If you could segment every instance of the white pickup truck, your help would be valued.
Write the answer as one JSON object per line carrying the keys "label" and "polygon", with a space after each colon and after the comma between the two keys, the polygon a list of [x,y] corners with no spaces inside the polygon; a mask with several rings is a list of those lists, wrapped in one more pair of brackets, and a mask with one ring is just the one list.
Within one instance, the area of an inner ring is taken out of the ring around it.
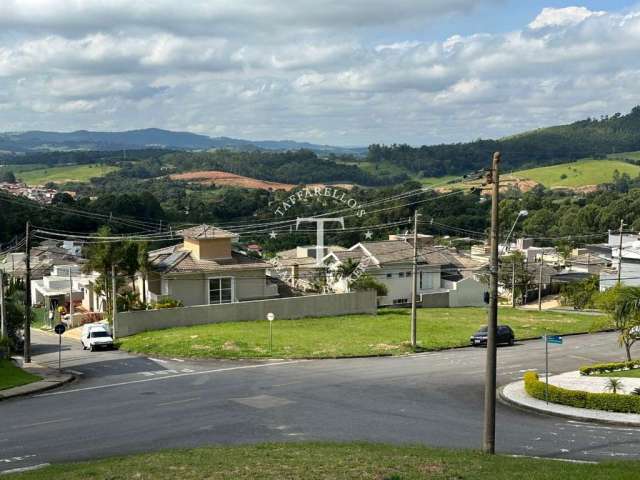
{"label": "white pickup truck", "polygon": [[87,324],[83,325],[81,337],[81,343],[84,350],[88,349],[92,351],[99,348],[113,348],[114,344],[113,339],[108,329],[108,326],[104,324],[97,324]]}

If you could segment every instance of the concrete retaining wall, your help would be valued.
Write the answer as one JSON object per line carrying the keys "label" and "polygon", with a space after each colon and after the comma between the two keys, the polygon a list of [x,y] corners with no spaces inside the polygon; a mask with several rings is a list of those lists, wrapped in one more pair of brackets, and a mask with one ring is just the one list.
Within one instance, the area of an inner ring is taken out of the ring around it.
{"label": "concrete retaining wall", "polygon": [[117,314],[116,331],[117,337],[124,337],[145,331],[174,327],[227,322],[265,320],[267,313],[272,312],[277,319],[295,319],[313,316],[329,316],[353,314],[376,314],[377,310],[376,292],[372,290],[339,294],[318,295],[288,298],[260,300],[217,305],[207,305],[143,311],[122,312]]}
{"label": "concrete retaining wall", "polygon": [[449,307],[449,294],[448,290],[443,292],[425,293],[421,294],[421,308],[445,308]]}

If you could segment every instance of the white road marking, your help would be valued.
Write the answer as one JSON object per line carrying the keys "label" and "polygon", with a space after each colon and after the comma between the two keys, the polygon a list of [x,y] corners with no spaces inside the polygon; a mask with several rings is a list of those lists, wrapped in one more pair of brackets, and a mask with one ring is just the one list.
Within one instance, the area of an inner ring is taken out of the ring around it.
{"label": "white road marking", "polygon": [[25,424],[13,427],[14,428],[24,428],[37,426],[42,425],[57,423],[61,423],[67,421],[72,420],[72,418],[60,418],[62,419],[57,419],[53,420],[38,422],[29,424]]}
{"label": "white road marking", "polygon": [[153,357],[149,357],[148,356],[149,360],[156,362],[163,363],[168,363],[168,361],[167,360],[152,358]]}
{"label": "white road marking", "polygon": [[5,475],[23,472],[31,471],[43,468],[50,465],[49,463],[43,463],[41,464],[40,464],[24,467],[0,471],[0,475]]}
{"label": "white road marking", "polygon": [[84,373],[76,370],[72,370],[71,369],[67,370],[67,371],[75,375],[84,375]]}
{"label": "white road marking", "polygon": [[186,360],[177,358],[172,358],[171,360],[178,362],[183,362]]}
{"label": "white road marking", "polygon": [[185,403],[200,399],[200,397],[195,397],[191,398],[179,400],[157,404],[156,406],[166,406],[178,404]]}
{"label": "white road marking", "polygon": [[[541,460],[549,460],[565,462],[569,463],[588,464],[596,464],[599,462],[593,461],[581,460],[564,458],[552,457],[545,457],[535,456],[521,455],[513,454],[508,456],[515,458],[529,458]],[[585,453],[587,452],[582,452]]]}
{"label": "white road marking", "polygon": [[72,393],[102,389],[134,384],[188,376],[205,375],[215,373],[220,373],[238,370],[290,365],[300,363],[307,362],[310,360],[294,360],[296,361],[291,361],[242,366],[223,368],[201,371],[180,373],[178,374],[158,377],[154,377],[142,379],[103,385],[66,390],[35,395],[35,397],[44,397],[49,396],[64,395]]}
{"label": "white road marking", "polygon": [[27,455],[17,456],[0,459],[0,463],[11,463],[19,461],[22,461],[28,458],[32,458],[36,456],[36,454],[29,454]]}

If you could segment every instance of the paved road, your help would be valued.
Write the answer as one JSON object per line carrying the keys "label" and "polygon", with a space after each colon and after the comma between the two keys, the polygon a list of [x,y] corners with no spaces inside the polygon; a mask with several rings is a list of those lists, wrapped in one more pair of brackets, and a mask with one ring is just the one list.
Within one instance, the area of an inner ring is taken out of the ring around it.
{"label": "paved road", "polygon": [[[479,448],[482,430],[483,373],[485,350],[469,348],[402,357],[257,363],[226,361],[196,362],[162,361],[133,356],[122,352],[83,352],[75,342],[65,345],[65,367],[80,373],[78,381],[55,391],[28,398],[0,403],[2,427],[0,434],[0,470],[51,462],[78,460],[166,448],[225,443],[314,440],[363,440],[398,443],[421,443],[437,446]],[[640,429],[590,424],[529,413],[499,404],[497,415],[498,452],[589,460],[620,458],[640,459]],[[564,346],[550,346],[551,372],[569,371],[584,363],[620,359],[623,354],[617,347],[613,333],[566,337]],[[498,384],[504,384],[521,377],[525,369],[544,369],[544,342],[532,341],[499,349]],[[55,361],[55,338],[36,333],[35,361]]]}

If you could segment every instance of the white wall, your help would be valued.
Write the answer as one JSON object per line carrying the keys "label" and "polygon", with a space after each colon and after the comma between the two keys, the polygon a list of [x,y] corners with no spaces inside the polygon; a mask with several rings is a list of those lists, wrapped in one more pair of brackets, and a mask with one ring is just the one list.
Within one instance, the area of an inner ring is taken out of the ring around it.
{"label": "white wall", "polygon": [[277,319],[295,319],[307,317],[330,316],[353,314],[377,314],[376,292],[371,290],[341,294],[316,295],[277,299],[261,300],[226,304],[197,306],[155,310],[124,312],[118,314],[116,318],[116,333],[120,338],[144,331],[183,326],[240,321],[251,321],[266,320],[266,313],[273,312]]}
{"label": "white wall", "polygon": [[451,284],[449,295],[449,307],[461,307],[484,306],[484,294],[487,290],[487,286],[471,278],[467,278],[456,282],[447,282]]}

